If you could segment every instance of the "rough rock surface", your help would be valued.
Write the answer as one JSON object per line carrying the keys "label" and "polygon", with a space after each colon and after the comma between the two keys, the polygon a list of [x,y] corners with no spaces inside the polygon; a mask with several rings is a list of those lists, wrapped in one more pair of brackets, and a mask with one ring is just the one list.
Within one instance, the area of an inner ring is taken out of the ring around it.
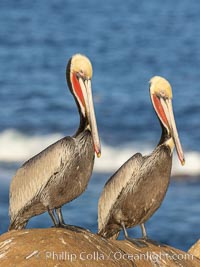
{"label": "rough rock surface", "polygon": [[200,259],[200,240],[198,240],[189,250],[188,252],[196,257]]}
{"label": "rough rock surface", "polygon": [[0,236],[0,266],[12,267],[16,266],[17,267],[52,266],[56,267],[65,266],[88,266],[86,267],[104,266],[108,267],[117,266],[154,267],[176,267],[193,267],[200,266],[200,260],[189,254],[168,246],[163,246],[159,247],[149,243],[147,247],[140,248],[127,241],[108,241],[102,238],[97,235],[85,230],[80,230],[74,231],[67,229],[49,228],[51,229],[33,229],[14,231],[8,232]]}

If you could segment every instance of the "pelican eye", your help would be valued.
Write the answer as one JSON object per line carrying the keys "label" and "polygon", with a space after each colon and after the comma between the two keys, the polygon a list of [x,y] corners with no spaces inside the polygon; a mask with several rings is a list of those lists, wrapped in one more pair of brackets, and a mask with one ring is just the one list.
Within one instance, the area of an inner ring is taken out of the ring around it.
{"label": "pelican eye", "polygon": [[160,91],[156,93],[156,96],[160,99],[161,98],[165,100],[169,98],[165,91],[164,90],[160,90]]}
{"label": "pelican eye", "polygon": [[83,81],[87,80],[87,78],[82,70],[78,72],[77,71],[76,75],[79,80],[80,77]]}
{"label": "pelican eye", "polygon": [[162,88],[157,95],[160,99],[161,96],[163,99],[167,99],[168,97],[164,89],[163,91]]}

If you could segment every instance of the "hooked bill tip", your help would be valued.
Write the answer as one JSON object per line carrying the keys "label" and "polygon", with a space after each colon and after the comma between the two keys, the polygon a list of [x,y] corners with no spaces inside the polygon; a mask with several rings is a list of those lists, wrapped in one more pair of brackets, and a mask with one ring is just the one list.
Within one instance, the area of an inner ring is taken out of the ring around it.
{"label": "hooked bill tip", "polygon": [[101,156],[101,149],[100,145],[96,146],[98,145],[94,144],[94,150],[98,158],[102,157]]}
{"label": "hooked bill tip", "polygon": [[185,158],[183,158],[183,160],[181,162],[182,166],[186,165],[185,164]]}
{"label": "hooked bill tip", "polygon": [[100,158],[101,156],[101,152],[97,152],[97,157]]}

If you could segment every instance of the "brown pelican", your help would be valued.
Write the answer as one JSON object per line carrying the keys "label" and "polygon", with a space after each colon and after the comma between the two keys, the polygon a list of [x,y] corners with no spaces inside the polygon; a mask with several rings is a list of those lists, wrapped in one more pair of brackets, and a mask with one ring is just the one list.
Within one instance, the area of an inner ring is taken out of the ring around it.
{"label": "brown pelican", "polygon": [[9,210],[10,216],[10,223],[9,230],[14,229],[20,229],[24,228],[31,217],[46,212],[47,210],[56,227],[67,227],[64,222],[62,215],[61,208],[64,204],[69,202],[78,197],[86,188],[92,173],[94,161],[94,156],[95,152],[100,158],[100,144],[96,122],[91,89],[92,67],[90,60],[86,57],[77,53],[69,60],[66,71],[66,77],[69,88],[75,99],[80,115],[80,124],[78,129],[74,136],[70,137],[65,137],[50,146],[29,160],[18,170],[11,183],[10,190],[10,206]]}
{"label": "brown pelican", "polygon": [[100,197],[98,207],[98,233],[105,238],[113,239],[117,238],[121,229],[123,229],[125,238],[138,245],[143,245],[139,241],[129,238],[126,229],[140,224],[142,230],[143,240],[147,240],[147,236],[144,224],[154,213],[160,206],[166,193],[169,183],[172,164],[172,156],[174,145],[176,146],[177,154],[183,166],[185,161],[181,145],[179,139],[172,108],[172,90],[168,81],[161,77],[155,76],[150,81],[150,94],[152,103],[159,120],[162,127],[162,134],[159,143],[153,152],[147,156],[143,156],[139,153],[134,155],[118,169],[118,170],[107,182]]}

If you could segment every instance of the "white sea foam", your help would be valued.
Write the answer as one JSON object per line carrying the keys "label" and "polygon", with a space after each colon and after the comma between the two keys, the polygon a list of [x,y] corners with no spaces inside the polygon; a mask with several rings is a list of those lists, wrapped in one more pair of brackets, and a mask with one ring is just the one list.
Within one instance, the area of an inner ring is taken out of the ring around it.
{"label": "white sea foam", "polygon": [[4,131],[0,133],[0,161],[13,162],[23,161],[28,159],[36,154],[63,136],[59,135],[61,134],[56,134],[40,136],[28,136],[21,133],[15,130],[10,129]]}
{"label": "white sea foam", "polygon": [[[133,155],[138,152],[142,153],[142,155],[148,155],[153,149],[153,147],[151,147],[147,144],[146,146],[138,144],[133,143],[128,146],[122,147],[111,147],[104,145],[103,144],[102,151],[102,156],[100,159],[96,159],[95,166],[95,170],[99,172],[113,172],[117,170],[123,163]],[[175,176],[200,176],[200,152],[194,151],[189,151],[184,154],[186,155],[185,156],[186,162],[184,166],[182,166],[175,153],[173,160],[172,175]]]}
{"label": "white sea foam", "polygon": [[[5,162],[22,162],[28,159],[36,154],[48,146],[62,137],[62,135],[58,133],[48,135],[34,136],[30,136],[24,135],[19,132],[15,130],[10,129],[0,133],[0,161]],[[140,144],[134,142],[120,147],[115,147],[109,146],[104,143],[102,145],[102,154],[101,158],[95,160],[95,171],[103,173],[111,173],[115,171],[130,157],[134,154],[139,151],[144,155],[148,154],[152,151],[153,147],[148,144]],[[174,162],[172,170],[172,175],[179,176],[200,176],[200,152],[196,151],[185,151],[186,164],[183,168],[175,155]]]}

